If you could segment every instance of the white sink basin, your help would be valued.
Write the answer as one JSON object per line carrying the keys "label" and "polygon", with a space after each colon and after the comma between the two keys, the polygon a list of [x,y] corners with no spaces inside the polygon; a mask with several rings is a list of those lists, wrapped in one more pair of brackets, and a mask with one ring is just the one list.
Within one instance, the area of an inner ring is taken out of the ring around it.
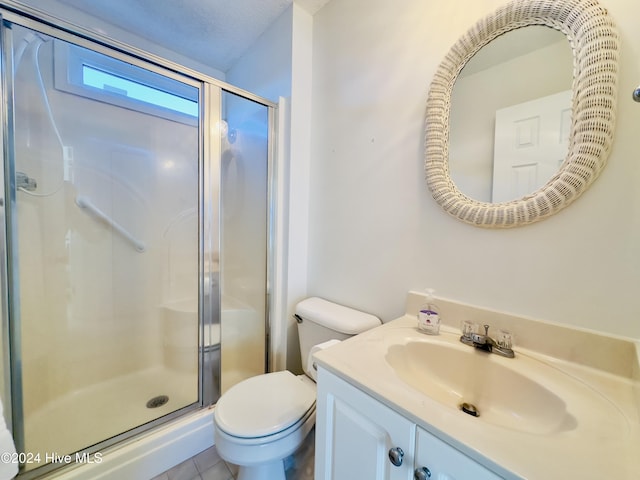
{"label": "white sink basin", "polygon": [[468,414],[469,405],[474,406],[479,415],[476,420],[527,433],[547,435],[576,429],[582,419],[575,417],[583,411],[593,412],[593,407],[607,421],[620,428],[620,413],[616,407],[596,392],[572,377],[551,366],[523,355],[510,359],[487,353],[451,340],[447,341],[440,337],[414,338],[388,346],[385,359],[400,380],[427,396],[446,406],[459,409],[461,415]]}

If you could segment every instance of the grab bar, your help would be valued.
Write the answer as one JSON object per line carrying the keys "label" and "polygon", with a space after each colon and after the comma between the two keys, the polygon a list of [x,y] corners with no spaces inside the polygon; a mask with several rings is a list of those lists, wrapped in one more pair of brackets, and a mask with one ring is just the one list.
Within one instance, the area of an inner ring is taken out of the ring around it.
{"label": "grab bar", "polygon": [[123,227],[112,219],[92,203],[86,196],[78,195],[75,200],[75,203],[81,208],[86,210],[94,216],[108,225],[114,230],[131,243],[132,243],[136,250],[141,253],[146,250],[146,245],[137,239],[132,235]]}

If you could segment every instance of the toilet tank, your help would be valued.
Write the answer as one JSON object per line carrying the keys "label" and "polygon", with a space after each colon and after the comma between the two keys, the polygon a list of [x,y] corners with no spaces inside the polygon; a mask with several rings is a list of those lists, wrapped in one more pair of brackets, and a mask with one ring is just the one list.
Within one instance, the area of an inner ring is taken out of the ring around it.
{"label": "toilet tank", "polygon": [[299,302],[296,307],[296,315],[300,345],[302,364],[305,372],[307,368],[306,364],[310,349],[315,345],[334,339],[343,340],[382,324],[376,316],[334,303],[328,301],[318,297],[312,297]]}

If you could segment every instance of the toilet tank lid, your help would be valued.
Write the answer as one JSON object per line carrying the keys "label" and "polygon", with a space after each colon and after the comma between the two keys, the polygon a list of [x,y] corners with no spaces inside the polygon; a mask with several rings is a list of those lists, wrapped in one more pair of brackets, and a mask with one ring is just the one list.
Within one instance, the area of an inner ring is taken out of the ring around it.
{"label": "toilet tank lid", "polygon": [[318,297],[310,297],[298,303],[296,307],[296,314],[302,318],[344,334],[354,335],[365,331],[380,325],[381,323],[380,319],[373,315],[354,309],[328,301]]}

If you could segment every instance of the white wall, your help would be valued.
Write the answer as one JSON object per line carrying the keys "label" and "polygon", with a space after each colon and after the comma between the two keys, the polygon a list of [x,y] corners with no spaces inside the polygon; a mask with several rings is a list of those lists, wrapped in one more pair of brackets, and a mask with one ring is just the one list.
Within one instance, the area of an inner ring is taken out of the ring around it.
{"label": "white wall", "polygon": [[294,10],[292,44],[292,95],[290,123],[289,171],[288,186],[289,208],[287,214],[288,227],[287,242],[288,246],[286,260],[287,264],[286,303],[288,308],[284,319],[288,332],[287,339],[286,366],[295,371],[301,371],[302,365],[299,358],[300,352],[296,324],[293,317],[296,303],[308,296],[308,281],[309,241],[308,236],[310,232],[309,223],[311,140],[313,134],[310,121],[312,109],[312,42],[313,20],[308,12],[294,3]]}
{"label": "white wall", "polygon": [[291,94],[291,45],[293,9],[291,6],[281,14],[249,49],[225,74],[227,82],[275,102],[282,96],[288,98]]}
{"label": "white wall", "polygon": [[487,230],[464,224],[444,213],[428,193],[423,170],[423,120],[429,83],[441,59],[456,39],[479,18],[506,2],[499,0],[428,2],[421,0],[333,0],[314,16],[313,89],[308,293],[356,307],[390,320],[402,314],[407,290],[433,287],[443,297],[536,318],[632,337],[640,337],[640,297],[636,291],[640,281],[640,165],[636,160],[636,142],[640,108],[629,96],[640,80],[640,30],[633,2],[626,0],[601,0],[619,25],[622,42],[617,136],[609,164],[591,188],[573,205],[551,218],[529,226],[506,230]]}

